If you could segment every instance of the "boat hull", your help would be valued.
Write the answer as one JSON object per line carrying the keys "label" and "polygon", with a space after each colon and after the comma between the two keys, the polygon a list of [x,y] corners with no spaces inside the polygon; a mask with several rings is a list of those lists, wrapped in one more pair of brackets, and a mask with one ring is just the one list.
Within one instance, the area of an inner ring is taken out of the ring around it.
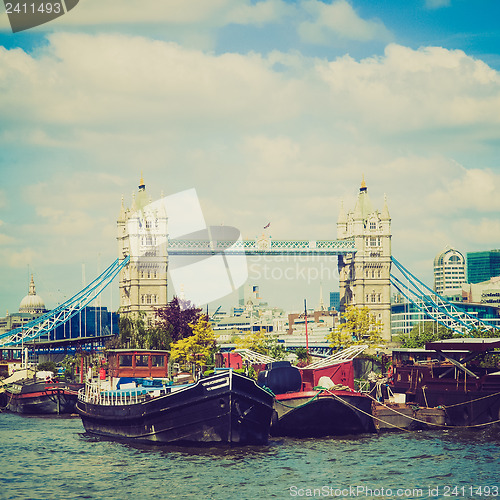
{"label": "boat hull", "polygon": [[251,380],[228,371],[220,375],[205,378],[186,388],[133,404],[117,405],[98,404],[78,400],[77,409],[87,432],[102,436],[149,443],[163,443],[188,444],[193,443],[264,444],[268,441],[273,399],[271,395],[259,387]]}
{"label": "boat hull", "polygon": [[75,413],[78,391],[83,386],[80,384],[50,383],[42,382],[26,383],[22,381],[4,389],[5,407],[10,411],[23,414],[32,414],[36,415],[49,414],[67,414]]}
{"label": "boat hull", "polygon": [[274,406],[275,412],[271,429],[271,435],[276,436],[309,437],[337,436],[376,432],[371,415],[371,400],[362,394],[345,391],[329,391],[324,394],[313,391],[280,395],[276,398]]}
{"label": "boat hull", "polygon": [[500,392],[492,393],[488,393],[484,391],[451,391],[444,389],[429,387],[424,388],[417,388],[413,396],[413,400],[420,405],[428,405],[434,407],[440,406],[444,407],[446,414],[446,423],[450,426],[456,426],[460,427],[467,426],[485,425],[500,421]]}
{"label": "boat hull", "polygon": [[374,401],[372,405],[372,412],[374,419],[374,423],[377,431],[417,430],[434,429],[444,428],[446,424],[446,414],[444,408],[422,408],[418,406],[401,403],[393,403],[381,404]]}

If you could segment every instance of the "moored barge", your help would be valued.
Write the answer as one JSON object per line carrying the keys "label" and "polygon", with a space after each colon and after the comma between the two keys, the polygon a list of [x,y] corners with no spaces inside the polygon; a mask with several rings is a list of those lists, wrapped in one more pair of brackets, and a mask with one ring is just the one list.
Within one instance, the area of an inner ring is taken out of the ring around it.
{"label": "moored barge", "polygon": [[424,407],[445,408],[447,426],[466,427],[483,426],[500,422],[500,371],[496,368],[482,368],[477,358],[500,348],[500,338],[465,338],[438,341],[427,343],[425,349],[398,349],[393,351],[393,364],[390,373],[390,388],[395,393],[405,394],[405,401]]}
{"label": "moored barge", "polygon": [[354,346],[301,369],[292,366],[289,362],[284,361],[267,364],[266,369],[259,373],[258,384],[270,388],[275,395],[274,412],[270,435],[279,436],[313,437],[346,435],[375,432],[371,411],[371,399],[365,394],[358,392],[354,389],[354,375],[353,358],[364,350],[367,346]]}
{"label": "moored barge", "polygon": [[[189,384],[173,385],[165,379],[126,379],[125,383],[118,383],[115,387],[100,381],[89,382],[80,392],[77,409],[87,433],[131,441],[160,444],[204,444],[217,443],[234,445],[265,444],[268,440],[274,399],[271,394],[258,386],[254,381],[231,370],[223,370]],[[136,354],[146,365],[146,356],[158,356],[153,352]],[[113,374],[120,375],[115,365]]]}

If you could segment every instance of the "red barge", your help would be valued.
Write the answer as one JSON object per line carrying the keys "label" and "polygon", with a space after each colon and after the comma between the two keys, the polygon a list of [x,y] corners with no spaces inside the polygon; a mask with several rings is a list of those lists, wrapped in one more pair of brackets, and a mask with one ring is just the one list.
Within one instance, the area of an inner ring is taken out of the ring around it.
{"label": "red barge", "polygon": [[3,405],[10,411],[25,414],[68,414],[75,413],[75,408],[79,389],[83,387],[83,384],[62,382],[45,375],[41,378],[34,373],[32,377],[19,379],[11,383],[7,383],[4,387],[3,400]]}
{"label": "red barge", "polygon": [[275,395],[273,420],[271,427],[271,435],[278,436],[311,437],[348,435],[375,432],[371,411],[372,399],[365,394],[358,392],[354,389],[354,370],[353,359],[367,347],[365,346],[353,346],[301,369],[292,366],[286,361],[270,362],[258,376],[258,384],[269,388]]}

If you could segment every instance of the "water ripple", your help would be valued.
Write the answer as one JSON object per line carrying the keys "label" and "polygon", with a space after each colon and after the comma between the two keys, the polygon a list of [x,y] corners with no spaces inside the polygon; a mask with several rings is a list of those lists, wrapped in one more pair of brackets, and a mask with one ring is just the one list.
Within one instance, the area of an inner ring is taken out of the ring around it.
{"label": "water ripple", "polygon": [[[157,499],[207,498],[220,500],[245,499],[290,498],[300,490],[306,496],[317,488],[324,493],[354,487],[369,489],[385,488],[422,489],[428,492],[430,487],[440,488],[438,498],[443,498],[444,486],[473,486],[498,484],[498,473],[500,434],[497,429],[475,431],[431,431],[423,433],[403,434],[393,433],[349,438],[307,439],[272,438],[268,446],[239,448],[217,447],[194,448],[133,445],[92,437],[84,433],[79,418],[29,418],[3,412],[0,416],[0,467],[0,497],[8,499],[92,499],[123,500],[128,498]],[[412,493],[403,498],[426,498]],[[366,494],[356,498],[373,498]],[[381,494],[376,498],[390,498]]]}

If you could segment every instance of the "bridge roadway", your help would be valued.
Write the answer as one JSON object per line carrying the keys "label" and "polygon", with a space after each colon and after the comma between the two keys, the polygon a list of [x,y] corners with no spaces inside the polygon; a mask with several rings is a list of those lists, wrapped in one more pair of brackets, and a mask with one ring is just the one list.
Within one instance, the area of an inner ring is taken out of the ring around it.
{"label": "bridge roadway", "polygon": [[237,255],[300,255],[319,256],[342,255],[356,252],[354,239],[336,240],[273,240],[270,238],[251,240],[239,239],[235,240],[183,239],[172,239],[168,241],[168,255],[212,255],[216,254]]}
{"label": "bridge roadway", "polygon": [[[326,340],[319,341],[309,340],[308,347],[310,353],[320,356],[327,356],[333,353],[335,351]],[[305,336],[300,339],[287,340],[279,339],[278,342],[285,347],[286,352],[293,352],[299,348],[306,348]],[[239,347],[235,344],[231,343],[221,343],[220,346],[222,352],[227,352]]]}

